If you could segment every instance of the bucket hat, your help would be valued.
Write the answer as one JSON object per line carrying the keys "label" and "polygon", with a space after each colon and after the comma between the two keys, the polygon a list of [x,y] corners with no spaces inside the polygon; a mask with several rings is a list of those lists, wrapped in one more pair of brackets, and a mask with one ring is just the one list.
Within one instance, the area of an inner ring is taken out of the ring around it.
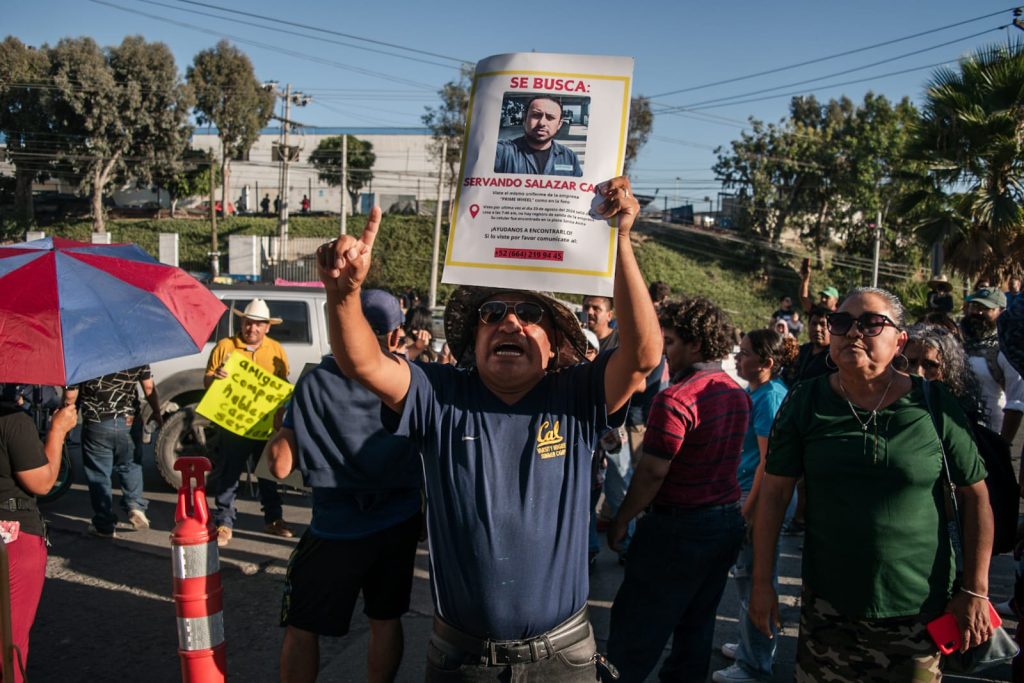
{"label": "bucket hat", "polygon": [[471,286],[461,286],[452,293],[445,308],[444,321],[446,340],[453,355],[457,360],[460,367],[472,367],[475,363],[474,337],[479,320],[478,307],[490,297],[506,292],[525,294],[537,300],[551,317],[556,331],[556,339],[552,340],[552,348],[556,350],[556,367],[565,367],[581,362],[585,357],[587,342],[577,317],[563,304],[548,295],[531,291]]}
{"label": "bucket hat", "polygon": [[280,318],[271,316],[269,308],[264,299],[256,298],[249,302],[244,311],[240,311],[232,307],[232,312],[236,315],[240,317],[261,322],[268,322],[272,325],[277,325],[284,321]]}
{"label": "bucket hat", "polygon": [[935,276],[928,281],[927,285],[932,288],[942,291],[952,291],[952,285],[944,274],[940,274]]}

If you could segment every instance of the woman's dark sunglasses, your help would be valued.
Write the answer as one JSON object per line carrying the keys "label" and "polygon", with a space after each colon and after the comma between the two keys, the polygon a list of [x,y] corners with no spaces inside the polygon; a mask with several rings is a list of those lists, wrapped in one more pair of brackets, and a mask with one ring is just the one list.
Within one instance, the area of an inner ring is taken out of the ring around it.
{"label": "woman's dark sunglasses", "polygon": [[898,329],[898,325],[885,315],[881,314],[866,312],[855,318],[850,313],[840,312],[829,314],[826,319],[828,329],[830,333],[840,336],[846,335],[855,323],[858,331],[866,337],[873,337],[879,335],[887,325]]}
{"label": "woman's dark sunglasses", "polygon": [[500,322],[507,316],[509,309],[513,310],[520,322],[525,325],[537,325],[543,317],[544,309],[540,304],[528,301],[520,302],[488,301],[481,305],[478,310],[480,321],[485,324],[492,324]]}

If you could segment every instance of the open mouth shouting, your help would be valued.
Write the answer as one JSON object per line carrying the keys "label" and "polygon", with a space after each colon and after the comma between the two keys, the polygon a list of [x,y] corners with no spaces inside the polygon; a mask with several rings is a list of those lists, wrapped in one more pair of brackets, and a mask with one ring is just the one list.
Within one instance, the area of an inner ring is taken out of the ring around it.
{"label": "open mouth shouting", "polygon": [[527,352],[523,344],[508,340],[504,340],[493,344],[491,354],[499,358],[508,358],[513,359],[525,356]]}

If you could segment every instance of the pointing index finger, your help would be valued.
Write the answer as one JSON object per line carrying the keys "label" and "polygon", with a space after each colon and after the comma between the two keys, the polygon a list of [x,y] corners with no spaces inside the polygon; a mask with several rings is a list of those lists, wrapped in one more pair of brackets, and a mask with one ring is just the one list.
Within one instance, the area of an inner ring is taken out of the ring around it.
{"label": "pointing index finger", "polygon": [[370,213],[367,222],[360,239],[367,247],[372,247],[375,241],[381,220],[381,211],[379,207],[374,207]]}

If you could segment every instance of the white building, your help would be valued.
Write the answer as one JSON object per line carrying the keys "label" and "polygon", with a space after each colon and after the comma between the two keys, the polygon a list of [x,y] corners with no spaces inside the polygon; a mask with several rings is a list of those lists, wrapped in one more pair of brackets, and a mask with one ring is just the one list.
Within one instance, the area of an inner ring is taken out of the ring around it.
{"label": "white building", "polygon": [[[416,209],[419,201],[436,199],[439,161],[430,151],[432,140],[430,128],[301,128],[296,132],[289,132],[288,146],[298,147],[298,158],[290,162],[286,195],[291,213],[299,212],[303,195],[309,196],[311,211],[339,213],[341,206],[341,188],[320,182],[316,169],[307,161],[322,139],[343,135],[349,135],[372,144],[376,158],[372,181],[362,188],[359,204],[349,207],[349,212],[365,212],[372,206],[380,206],[383,210]],[[268,195],[271,202],[282,193],[281,162],[273,159],[273,151],[283,139],[279,128],[265,128],[245,157],[233,160],[230,165],[228,196],[241,209],[258,212],[260,201]],[[191,148],[211,151],[220,159],[220,142],[215,129],[197,128],[192,136]]]}
{"label": "white building", "polygon": [[[289,146],[298,148],[298,158],[290,163],[287,191],[282,194],[281,163],[273,159],[273,150],[282,140],[281,128],[265,128],[247,154],[230,163],[228,199],[241,210],[258,212],[260,201],[269,194],[272,213],[274,198],[286,193],[291,213],[299,213],[303,195],[310,197],[310,211],[339,213],[341,208],[341,188],[320,182],[315,168],[307,161],[322,139],[347,134],[372,144],[376,160],[372,170],[374,179],[362,188],[357,204],[348,208],[350,213],[364,213],[376,205],[386,211],[413,211],[420,208],[420,202],[429,201],[432,212],[437,195],[437,180],[440,162],[431,152],[432,138],[429,128],[321,128],[303,127],[289,133]],[[117,207],[153,207],[158,201],[162,208],[170,208],[168,195],[153,188],[137,188],[130,182],[123,187],[109,187],[108,192]],[[215,128],[196,128],[191,139],[191,148],[212,151],[219,161],[221,146]],[[36,192],[66,195],[77,194],[75,186],[58,177],[35,185]],[[14,167],[5,158],[3,140],[0,136],[0,175],[13,175]],[[205,203],[208,197],[201,196],[178,202],[181,208]],[[218,185],[214,193],[219,202],[221,189]],[[247,197],[248,202],[239,203],[241,197]],[[447,199],[447,183],[443,195]]]}

